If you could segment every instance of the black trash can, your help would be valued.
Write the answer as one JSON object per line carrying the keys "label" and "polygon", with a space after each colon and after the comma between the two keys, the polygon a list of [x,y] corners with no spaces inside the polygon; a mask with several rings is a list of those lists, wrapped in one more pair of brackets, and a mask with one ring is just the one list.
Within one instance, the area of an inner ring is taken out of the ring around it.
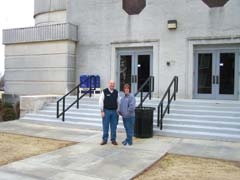
{"label": "black trash can", "polygon": [[144,138],[149,138],[153,136],[153,115],[155,108],[151,107],[137,107],[135,110],[135,122],[134,135],[135,137]]}

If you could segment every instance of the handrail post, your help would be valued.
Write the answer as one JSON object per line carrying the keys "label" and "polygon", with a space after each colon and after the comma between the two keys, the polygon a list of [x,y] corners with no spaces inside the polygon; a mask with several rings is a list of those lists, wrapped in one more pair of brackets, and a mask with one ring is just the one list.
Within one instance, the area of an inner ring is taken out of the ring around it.
{"label": "handrail post", "polygon": [[168,106],[167,104],[168,108],[168,115],[170,112],[170,87],[168,90]]}
{"label": "handrail post", "polygon": [[174,80],[174,100],[176,100],[177,86],[177,77],[175,75]]}
{"label": "handrail post", "polygon": [[142,89],[140,95],[140,99],[141,103],[140,101],[140,107],[142,107],[142,103],[143,95],[143,91]]}
{"label": "handrail post", "polygon": [[149,93],[148,91],[149,95],[149,99],[151,100],[152,93],[151,92],[151,87],[152,85],[151,81],[151,77],[150,80],[148,84],[149,84]]}
{"label": "handrail post", "polygon": [[58,119],[59,109],[59,101],[57,101],[57,109],[56,116]]}
{"label": "handrail post", "polygon": [[62,106],[63,109],[62,120],[64,123],[65,119],[65,96],[63,99],[63,108]]}
{"label": "handrail post", "polygon": [[90,76],[89,81],[89,97],[91,97],[91,93],[92,89],[91,86],[92,88],[92,76]]}
{"label": "handrail post", "polygon": [[176,100],[176,81],[174,79],[174,100]]}
{"label": "handrail post", "polygon": [[77,109],[79,109],[79,95],[80,91],[79,93],[79,88],[77,88]]}
{"label": "handrail post", "polygon": [[152,83],[151,91],[153,92],[154,90],[154,77],[153,76],[151,77]]}
{"label": "handrail post", "polygon": [[158,107],[157,122],[157,127],[159,127],[159,119],[160,107]]}
{"label": "handrail post", "polygon": [[176,76],[175,75],[176,79],[176,92],[178,92],[178,77]]}
{"label": "handrail post", "polygon": [[162,123],[163,119],[163,102],[161,105],[161,117],[160,122],[161,120],[160,126],[161,131],[162,129],[162,125],[163,127]]}

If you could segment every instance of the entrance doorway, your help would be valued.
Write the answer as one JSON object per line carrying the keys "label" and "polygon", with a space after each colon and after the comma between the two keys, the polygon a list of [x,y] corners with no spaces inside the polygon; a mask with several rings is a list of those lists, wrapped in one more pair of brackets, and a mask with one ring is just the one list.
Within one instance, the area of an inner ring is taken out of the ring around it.
{"label": "entrance doorway", "polygon": [[[118,79],[117,83],[119,91],[122,91],[123,89],[124,84],[127,83],[131,85],[131,91],[132,93],[136,93],[137,91],[141,86],[147,79],[148,77],[152,75],[152,51],[144,50],[140,49],[142,50],[130,50],[132,51],[126,50],[118,51]],[[144,92],[148,92],[149,91],[149,87],[144,88]]]}
{"label": "entrance doorway", "polygon": [[225,99],[232,100],[237,99],[238,86],[237,73],[238,62],[237,59],[237,55],[236,51],[232,50],[208,50],[204,51],[196,51],[195,53],[194,66],[195,64],[194,79],[195,84],[194,91],[194,98],[213,99]]}

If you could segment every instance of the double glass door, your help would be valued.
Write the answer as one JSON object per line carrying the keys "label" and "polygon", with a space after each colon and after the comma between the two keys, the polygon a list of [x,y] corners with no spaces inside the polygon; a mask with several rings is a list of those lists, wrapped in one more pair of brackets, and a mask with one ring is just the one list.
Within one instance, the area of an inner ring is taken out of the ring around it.
{"label": "double glass door", "polygon": [[[120,91],[123,91],[123,87],[125,83],[127,83],[131,85],[131,91],[132,93],[136,93],[137,91],[141,86],[147,79],[148,77],[152,75],[151,65],[152,63],[152,53],[147,51],[142,51],[144,52],[138,51],[132,52],[119,52],[118,55],[118,83],[118,87]],[[150,87],[145,87],[143,92],[148,92],[149,88]]]}
{"label": "double glass door", "polygon": [[237,83],[237,57],[235,51],[225,51],[213,50],[211,51],[199,51],[195,53],[195,71],[194,75],[195,79],[195,83],[194,94],[195,98],[216,99],[236,99],[237,97],[238,86]]}

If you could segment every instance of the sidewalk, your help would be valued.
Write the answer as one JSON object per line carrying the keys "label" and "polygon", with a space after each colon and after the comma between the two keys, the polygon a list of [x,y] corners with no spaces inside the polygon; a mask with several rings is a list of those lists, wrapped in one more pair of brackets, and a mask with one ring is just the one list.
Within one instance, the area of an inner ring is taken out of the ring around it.
{"label": "sidewalk", "polygon": [[118,133],[118,138],[119,146],[114,146],[109,143],[104,146],[100,146],[101,136],[101,131],[79,129],[75,127],[64,127],[56,125],[41,125],[33,123],[17,121],[0,123],[0,132],[4,132],[20,134],[64,140],[80,142],[75,145],[60,149],[55,151],[32,157],[0,167],[0,180],[15,180],[19,179],[30,180],[89,180],[109,180],[116,179],[123,180],[130,179],[141,172],[167,153],[171,153],[230,160],[240,161],[240,143],[190,139],[173,138],[157,136],[146,139],[134,139],[134,146],[124,146],[119,143],[124,139],[124,133]]}

